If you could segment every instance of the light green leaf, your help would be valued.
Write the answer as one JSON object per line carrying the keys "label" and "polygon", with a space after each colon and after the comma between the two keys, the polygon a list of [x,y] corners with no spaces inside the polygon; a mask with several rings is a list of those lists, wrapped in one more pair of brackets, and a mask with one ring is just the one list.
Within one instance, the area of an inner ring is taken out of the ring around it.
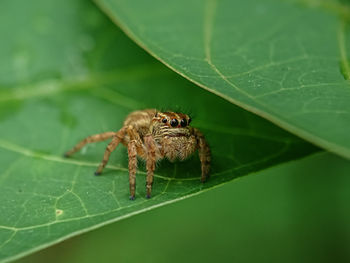
{"label": "light green leaf", "polygon": [[306,0],[302,1],[260,0],[205,0],[181,0],[172,2],[159,0],[146,1],[138,0],[95,0],[102,8],[118,25],[141,46],[175,71],[204,88],[223,97],[227,100],[259,115],[313,143],[350,159],[350,87],[349,83],[350,69],[350,29],[349,25],[350,10],[348,1],[339,1]]}
{"label": "light green leaf", "polygon": [[[0,2],[0,34],[3,40],[0,44],[0,248],[0,261],[9,261],[88,230],[197,194],[234,179],[282,162],[302,157],[318,150],[311,145],[260,118],[237,107],[217,96],[195,86],[168,69],[151,57],[126,37],[92,4],[85,1],[57,1],[37,0],[28,2],[8,0]],[[145,170],[141,162],[137,176],[137,193],[135,202],[129,200],[127,160],[126,148],[119,147],[113,154],[105,173],[99,177],[92,176],[103,155],[106,143],[90,145],[68,160],[61,155],[82,138],[92,134],[119,129],[125,117],[130,111],[148,107],[171,109],[178,108],[193,115],[193,125],[202,130],[210,143],[213,155],[212,178],[205,184],[200,183],[200,164],[197,155],[185,162],[172,164],[166,161],[160,163],[157,167],[153,189],[153,199],[145,199]]]}
{"label": "light green leaf", "polygon": [[335,155],[321,153],[293,162],[282,164],[260,172],[258,176],[254,175],[246,177],[185,201],[123,221],[77,237],[24,259],[16,263],[41,263],[82,262],[86,263],[105,262],[138,262],[142,256],[142,263],[191,263],[195,262],[206,263],[218,262],[225,263],[239,262],[280,263],[309,263],[350,262],[350,257],[348,248],[350,213],[349,209],[350,195],[350,162]]}

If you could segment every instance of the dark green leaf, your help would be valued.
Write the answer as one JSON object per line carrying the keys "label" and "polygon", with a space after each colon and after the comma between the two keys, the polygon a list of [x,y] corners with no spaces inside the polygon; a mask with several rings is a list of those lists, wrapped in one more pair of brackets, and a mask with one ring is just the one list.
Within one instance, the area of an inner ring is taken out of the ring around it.
{"label": "dark green leaf", "polygon": [[257,114],[294,133],[316,144],[346,157],[350,158],[350,87],[349,83],[350,69],[350,25],[350,14],[349,1],[339,1],[306,0],[302,1],[260,0],[206,0],[181,0],[172,2],[160,0],[145,1],[139,0],[96,0],[105,12],[124,29],[124,31],[149,52],[177,72],[206,89],[221,96],[229,101]]}

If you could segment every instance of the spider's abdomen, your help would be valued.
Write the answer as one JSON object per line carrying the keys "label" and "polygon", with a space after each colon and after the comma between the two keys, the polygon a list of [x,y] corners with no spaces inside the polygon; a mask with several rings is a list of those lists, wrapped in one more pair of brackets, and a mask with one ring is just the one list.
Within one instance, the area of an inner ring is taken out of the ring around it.
{"label": "spider's abdomen", "polygon": [[139,111],[135,111],[129,114],[126,118],[124,122],[124,126],[133,126],[141,138],[143,138],[148,132],[149,134],[149,130],[151,123],[152,119],[157,111],[154,109],[147,109],[145,110]]}

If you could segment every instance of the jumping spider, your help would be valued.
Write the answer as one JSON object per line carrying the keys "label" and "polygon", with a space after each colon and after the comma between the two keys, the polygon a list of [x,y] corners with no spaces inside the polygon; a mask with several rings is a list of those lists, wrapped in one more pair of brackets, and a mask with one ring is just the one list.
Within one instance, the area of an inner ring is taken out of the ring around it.
{"label": "jumping spider", "polygon": [[160,112],[154,109],[148,109],[140,111],[136,111],[129,114],[125,120],[122,128],[116,132],[107,132],[90,136],[82,140],[69,151],[65,153],[65,157],[69,157],[82,148],[85,144],[102,141],[112,138],[105,151],[103,159],[94,175],[101,174],[109,159],[111,152],[114,151],[120,142],[128,148],[129,168],[130,199],[134,201],[135,195],[137,156],[147,161],[146,162],[147,173],[146,182],[147,198],[150,198],[156,162],[161,159],[166,158],[173,162],[175,159],[183,160],[187,158],[198,149],[201,163],[201,181],[205,182],[209,175],[211,156],[210,149],[202,133],[197,129],[189,126],[191,119],[188,115],[180,113],[170,112]]}

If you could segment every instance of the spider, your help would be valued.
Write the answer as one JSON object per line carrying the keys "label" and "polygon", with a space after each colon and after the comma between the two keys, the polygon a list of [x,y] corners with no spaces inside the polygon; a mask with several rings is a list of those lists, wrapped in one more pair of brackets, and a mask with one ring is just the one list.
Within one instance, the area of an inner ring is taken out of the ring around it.
{"label": "spider", "polygon": [[158,160],[166,158],[172,162],[177,159],[182,161],[189,157],[198,149],[201,166],[201,181],[204,182],[209,178],[211,155],[210,149],[202,133],[197,129],[190,126],[191,118],[187,115],[182,113],[168,112],[160,112],[155,109],[148,109],[140,111],[135,111],[129,114],[125,120],[122,128],[116,132],[106,132],[87,137],[74,146],[72,149],[65,153],[65,157],[69,157],[88,143],[103,141],[112,138],[105,151],[103,159],[94,175],[100,175],[107,163],[111,154],[116,148],[120,142],[127,147],[128,151],[129,165],[128,163],[129,173],[130,201],[135,199],[137,156],[146,161],[147,176],[146,179],[146,198],[150,198],[152,188],[154,171]]}

